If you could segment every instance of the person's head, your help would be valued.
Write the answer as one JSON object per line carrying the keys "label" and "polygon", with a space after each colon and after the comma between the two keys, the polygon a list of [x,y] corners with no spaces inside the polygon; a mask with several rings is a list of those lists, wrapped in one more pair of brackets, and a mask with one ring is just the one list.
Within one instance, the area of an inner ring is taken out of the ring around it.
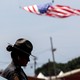
{"label": "person's head", "polygon": [[23,38],[21,38],[17,40],[13,46],[11,45],[10,44],[7,48],[8,51],[11,51],[11,56],[13,61],[16,65],[25,66],[26,66],[29,61],[30,61],[29,57],[31,54],[31,50],[32,52],[33,47],[32,43],[30,41]]}

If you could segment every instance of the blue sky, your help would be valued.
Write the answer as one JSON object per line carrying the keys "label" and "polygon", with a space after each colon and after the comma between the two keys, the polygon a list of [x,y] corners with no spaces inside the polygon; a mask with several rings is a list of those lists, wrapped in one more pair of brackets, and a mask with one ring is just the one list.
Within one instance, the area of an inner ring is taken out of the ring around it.
{"label": "blue sky", "polygon": [[[6,51],[6,47],[8,44],[9,43],[14,44],[17,39],[23,37],[30,40],[33,44],[34,48],[32,53],[38,58],[37,61],[37,67],[39,67],[43,64],[49,61],[48,60],[49,58],[52,62],[52,57],[50,41],[50,37],[52,37],[53,41],[53,47],[57,49],[55,52],[55,58],[56,62],[60,62],[62,63],[67,62],[72,59],[77,57],[80,56],[80,21],[80,16],[74,16],[67,18],[63,19],[48,17],[44,16],[40,16],[33,14],[30,13],[23,10],[18,7],[21,6],[26,6],[36,4],[41,4],[49,2],[51,2],[52,1],[44,0],[1,0],[0,3],[0,69],[4,69],[9,64],[11,59],[10,57],[10,53]],[[62,5],[67,5],[72,7],[73,8],[80,9],[80,1],[78,0],[54,0],[56,1],[52,4],[55,5],[59,4]],[[29,75],[33,75],[33,67],[32,69],[29,67],[33,65],[33,58],[31,58],[31,62],[29,64],[25,69],[25,72]]]}

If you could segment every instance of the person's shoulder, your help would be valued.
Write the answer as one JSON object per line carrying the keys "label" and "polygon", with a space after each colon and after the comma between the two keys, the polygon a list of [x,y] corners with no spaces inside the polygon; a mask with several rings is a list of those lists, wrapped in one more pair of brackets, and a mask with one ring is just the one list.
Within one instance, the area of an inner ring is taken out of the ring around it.
{"label": "person's shoulder", "polygon": [[7,79],[12,80],[19,80],[18,74],[15,70],[15,67],[7,67],[3,72],[1,76]]}
{"label": "person's shoulder", "polygon": [[15,66],[11,64],[2,72],[1,76],[2,75],[4,77],[8,76],[6,75],[10,75],[13,74],[15,71]]}
{"label": "person's shoulder", "polygon": [[15,67],[12,63],[8,65],[8,67],[3,71],[7,72],[11,72],[15,71]]}

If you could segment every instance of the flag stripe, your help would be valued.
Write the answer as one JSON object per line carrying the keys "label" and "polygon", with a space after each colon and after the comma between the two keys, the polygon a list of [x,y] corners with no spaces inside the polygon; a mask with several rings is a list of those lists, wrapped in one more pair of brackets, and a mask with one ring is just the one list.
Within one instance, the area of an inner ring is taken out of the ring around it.
{"label": "flag stripe", "polygon": [[[40,4],[39,6],[35,5],[23,7],[25,8],[23,9],[29,12],[34,13],[40,15],[44,15],[54,17],[64,18],[74,15],[80,15],[80,10],[78,9],[74,9],[68,6],[58,5],[53,6],[49,4],[49,7],[47,3],[47,7],[44,3],[44,7],[43,5],[41,9]],[[44,13],[39,12],[42,11]],[[39,9],[39,7],[40,7],[40,8]]]}
{"label": "flag stripe", "polygon": [[[50,9],[53,11],[49,11],[49,13],[54,14],[55,14],[55,16],[61,17],[65,17],[70,15],[72,14],[59,8],[55,8],[55,10],[53,7],[50,8],[52,8],[54,9]],[[52,12],[53,13],[51,13],[51,12]]]}
{"label": "flag stripe", "polygon": [[80,11],[79,11],[75,9],[70,8],[69,6],[65,6],[57,5],[57,7],[62,9],[66,11],[71,13],[80,14]]}

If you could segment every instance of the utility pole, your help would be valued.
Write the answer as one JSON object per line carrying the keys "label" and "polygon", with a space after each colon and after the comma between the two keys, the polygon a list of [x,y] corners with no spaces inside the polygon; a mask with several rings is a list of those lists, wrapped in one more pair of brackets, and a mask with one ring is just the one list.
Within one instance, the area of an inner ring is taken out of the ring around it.
{"label": "utility pole", "polygon": [[[36,63],[37,57],[34,57],[34,74],[35,74],[36,67],[37,61]],[[36,75],[33,76],[37,77],[36,76]]]}
{"label": "utility pole", "polygon": [[54,51],[56,51],[55,47],[54,49],[53,46],[52,37],[50,37],[51,47],[52,55],[53,61],[53,65],[55,77],[55,80],[57,80],[56,66],[55,63]]}

